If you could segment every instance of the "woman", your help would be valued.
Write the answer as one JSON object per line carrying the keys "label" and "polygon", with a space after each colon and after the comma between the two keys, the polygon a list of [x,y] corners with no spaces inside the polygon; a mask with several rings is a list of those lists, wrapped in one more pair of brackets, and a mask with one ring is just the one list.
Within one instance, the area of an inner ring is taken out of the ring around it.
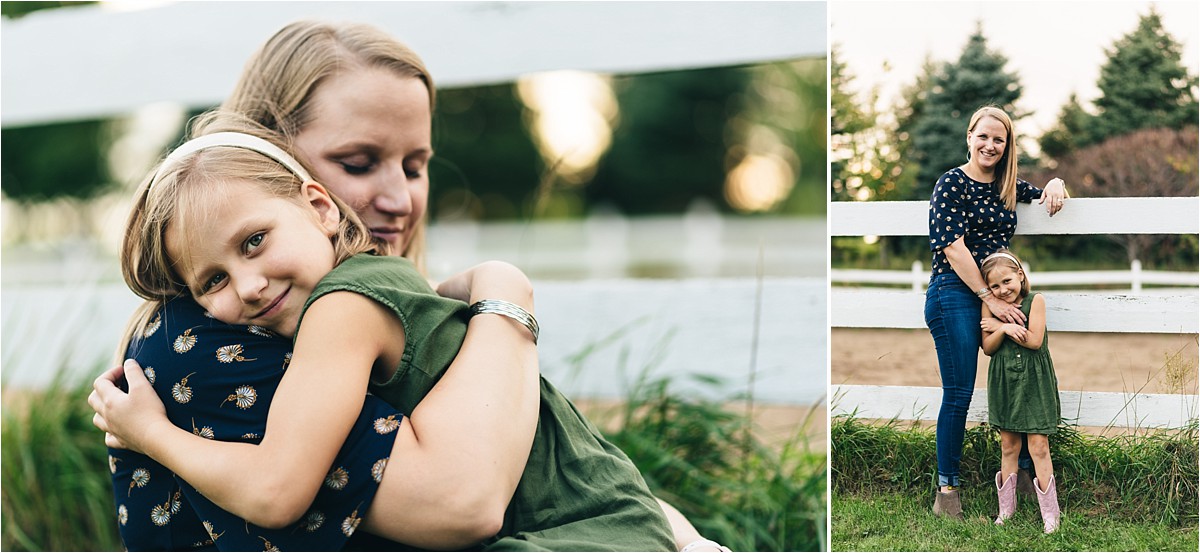
{"label": "woman", "polygon": [[936,429],[938,474],[938,489],[933,509],[935,514],[962,519],[961,502],[958,494],[960,461],[965,430],[966,416],[973,392],[981,343],[981,306],[984,302],[998,319],[1012,323],[1025,323],[1025,317],[1019,308],[995,298],[988,289],[979,269],[981,261],[996,250],[1007,248],[1016,226],[1016,203],[1038,199],[1052,216],[1062,209],[1066,192],[1062,179],[1051,179],[1043,190],[1017,178],[1018,157],[1012,121],[1002,109],[989,106],[978,109],[971,117],[967,132],[968,162],[939,176],[930,200],[929,231],[930,247],[933,253],[932,274],[926,296],[925,319],[935,343],[943,389],[943,398]]}
{"label": "woman", "polygon": [[[289,25],[277,33],[251,58],[233,94],[221,108],[245,115],[290,137],[294,150],[329,188],[358,212],[376,239],[423,267],[424,214],[428,190],[427,165],[433,153],[430,136],[434,91],[430,76],[414,53],[372,27],[303,22]],[[468,536],[468,543],[488,534],[478,529],[496,528],[496,520],[472,520],[463,513],[500,513],[515,489],[527,457],[533,428],[537,425],[537,354],[523,334],[503,320],[472,319],[464,346],[440,388],[431,393],[408,420],[423,427],[422,439],[442,441],[448,451],[458,446],[471,452],[428,465],[421,478],[414,477],[404,505],[375,505],[370,513],[385,513],[389,518],[408,517],[415,534],[405,541],[411,545],[445,548]],[[678,540],[688,543],[699,537],[683,518],[671,516]],[[112,457],[128,465],[129,452],[113,451]],[[362,68],[342,71],[350,57]],[[496,293],[521,293],[519,285]],[[119,484],[115,490],[119,499],[126,490]],[[471,296],[471,290],[457,290],[458,296]],[[193,308],[176,299],[179,309]],[[363,522],[370,531],[372,514]]]}

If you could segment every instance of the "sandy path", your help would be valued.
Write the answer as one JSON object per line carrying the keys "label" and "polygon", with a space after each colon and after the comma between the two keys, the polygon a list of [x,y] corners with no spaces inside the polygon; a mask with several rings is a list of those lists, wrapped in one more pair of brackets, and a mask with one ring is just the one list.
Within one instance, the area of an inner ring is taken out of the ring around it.
{"label": "sandy path", "polygon": [[[1130,391],[1144,386],[1147,393],[1197,393],[1198,336],[1194,334],[1135,334],[1051,332],[1050,346],[1061,390],[1112,391]],[[833,329],[831,337],[831,383],[921,386],[940,386],[936,356],[928,329]],[[988,357],[980,353],[976,388],[985,388]]]}

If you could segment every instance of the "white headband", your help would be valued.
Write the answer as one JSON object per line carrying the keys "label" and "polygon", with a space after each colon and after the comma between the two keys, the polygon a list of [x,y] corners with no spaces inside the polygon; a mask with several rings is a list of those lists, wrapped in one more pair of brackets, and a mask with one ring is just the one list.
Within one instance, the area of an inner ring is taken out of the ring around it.
{"label": "white headband", "polygon": [[1006,252],[997,251],[991,254],[984,259],[985,263],[989,259],[993,257],[1000,256],[1005,257],[1013,261],[1018,267],[1022,266],[1020,262],[1012,255]]}
{"label": "white headband", "polygon": [[304,182],[313,180],[297,160],[280,148],[261,138],[248,134],[236,132],[217,132],[192,139],[177,148],[168,155],[159,167],[149,185],[151,189],[165,170],[187,156],[204,149],[215,147],[233,147],[251,150],[271,158],[282,165]]}

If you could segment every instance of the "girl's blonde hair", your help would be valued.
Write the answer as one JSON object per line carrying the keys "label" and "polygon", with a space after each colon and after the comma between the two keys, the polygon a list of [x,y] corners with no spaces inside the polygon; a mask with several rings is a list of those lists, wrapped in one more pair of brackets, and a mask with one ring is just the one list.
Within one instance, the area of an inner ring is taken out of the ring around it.
{"label": "girl's blonde hair", "polygon": [[985,258],[981,265],[981,274],[986,284],[989,275],[994,271],[1000,268],[1007,268],[1017,272],[1022,278],[1021,293],[1021,297],[1028,296],[1030,289],[1029,279],[1021,261],[1016,255],[1007,249],[1001,248]]}
{"label": "girl's blonde hair", "polygon": [[[302,179],[279,162],[261,153],[240,147],[211,146],[180,158],[164,160],[139,186],[126,226],[121,248],[121,272],[129,288],[147,301],[135,314],[127,327],[122,345],[128,344],[131,337],[144,327],[149,318],[166,301],[190,293],[184,276],[179,273],[181,263],[168,252],[166,236],[169,229],[188,229],[209,218],[213,204],[222,201],[223,184],[256,186],[269,195],[307,206],[307,201],[302,194]],[[338,227],[331,239],[336,264],[357,253],[380,253],[382,246],[373,240],[368,230],[352,209],[334,195],[329,194],[340,213]],[[279,135],[239,115],[214,111],[199,117],[193,127],[192,138],[219,132],[236,132],[258,137],[286,150]]]}
{"label": "girl's blonde hair", "polygon": [[[280,133],[289,141],[302,131],[312,118],[310,99],[323,82],[341,73],[362,68],[386,68],[401,78],[414,78],[423,82],[429,93],[431,114],[434,107],[435,89],[432,77],[419,56],[412,50],[386,33],[372,26],[359,23],[330,23],[314,21],[298,21],[281,28],[249,59],[232,94],[220,107],[224,111],[241,114],[269,129]],[[425,273],[425,218],[417,227],[406,252],[394,252],[411,260],[420,272]]]}
{"label": "girl's blonde hair", "polygon": [[1000,122],[1006,128],[1006,137],[1004,153],[996,168],[996,181],[999,185],[999,195],[1007,210],[1015,210],[1017,204],[1016,191],[1018,155],[1014,126],[1011,119],[1005,111],[995,106],[986,106],[979,109],[972,115],[968,128],[968,134],[974,132],[977,124],[983,117],[991,117]]}

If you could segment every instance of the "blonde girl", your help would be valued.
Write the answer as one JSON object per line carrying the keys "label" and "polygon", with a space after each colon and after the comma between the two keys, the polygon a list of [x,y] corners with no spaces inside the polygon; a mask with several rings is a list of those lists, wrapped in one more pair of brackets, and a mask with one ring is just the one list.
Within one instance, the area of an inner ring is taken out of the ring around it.
{"label": "blonde girl", "polygon": [[1045,300],[1041,294],[1032,293],[1025,270],[1017,256],[1007,249],[1000,249],[982,260],[981,273],[993,297],[1009,305],[1018,307],[1025,316],[1026,323],[1004,322],[996,318],[988,304],[982,306],[981,323],[983,352],[990,356],[988,384],[989,423],[999,430],[1001,438],[1001,464],[995,478],[1000,513],[994,522],[999,525],[1012,516],[1016,507],[1016,471],[1024,434],[1037,476],[1033,480],[1046,534],[1054,532],[1059,527],[1060,514],[1048,436],[1055,433],[1061,417],[1057,380],[1049,350]]}

